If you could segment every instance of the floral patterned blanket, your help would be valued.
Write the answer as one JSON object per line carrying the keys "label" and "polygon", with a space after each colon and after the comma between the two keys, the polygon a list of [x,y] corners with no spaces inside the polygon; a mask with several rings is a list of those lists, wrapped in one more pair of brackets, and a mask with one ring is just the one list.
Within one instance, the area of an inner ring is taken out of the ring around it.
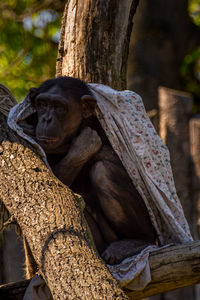
{"label": "floral patterned blanket", "polygon": [[[177,196],[171,169],[169,152],[166,146],[156,132],[152,124],[145,111],[141,97],[132,91],[116,91],[107,86],[99,84],[88,84],[97,101],[98,106],[96,110],[96,114],[114,150],[118,155],[134,184],[143,198],[156,231],[159,243],[162,247],[172,243],[184,243],[192,241],[192,237],[179,200]],[[150,270],[148,262],[149,253],[159,248],[156,246],[150,246],[137,255],[126,259],[119,264],[114,266],[108,265],[108,267],[115,278],[120,281],[121,285],[129,289],[143,289],[150,282],[151,278]],[[38,144],[23,132],[22,128],[19,127],[18,121],[22,120],[35,111],[27,97],[24,101],[18,104],[11,109],[8,119],[8,125],[20,135],[37,147],[43,157],[44,161],[48,165],[44,151]]]}

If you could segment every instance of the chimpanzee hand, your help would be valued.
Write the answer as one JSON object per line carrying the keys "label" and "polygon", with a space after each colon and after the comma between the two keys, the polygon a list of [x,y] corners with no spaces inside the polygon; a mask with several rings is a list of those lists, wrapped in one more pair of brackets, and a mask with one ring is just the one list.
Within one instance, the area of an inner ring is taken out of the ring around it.
{"label": "chimpanzee hand", "polygon": [[137,254],[146,247],[147,247],[153,244],[153,243],[146,242],[141,240],[127,239],[123,239],[125,240],[121,240],[111,243],[101,255],[104,261],[108,264],[117,264],[119,263],[126,258]]}
{"label": "chimpanzee hand", "polygon": [[71,185],[78,174],[86,162],[101,148],[102,144],[101,138],[99,136],[96,131],[86,126],[77,137],[75,137],[71,144],[70,148],[67,154],[58,164],[53,167],[53,171],[56,176],[65,184],[69,186]]}
{"label": "chimpanzee hand", "polygon": [[81,132],[72,142],[70,149],[68,153],[68,157],[70,156],[71,160],[73,158],[77,163],[81,162],[86,161],[92,157],[92,156],[98,152],[102,145],[102,143],[101,139],[95,130],[94,130],[89,127],[85,127]]}

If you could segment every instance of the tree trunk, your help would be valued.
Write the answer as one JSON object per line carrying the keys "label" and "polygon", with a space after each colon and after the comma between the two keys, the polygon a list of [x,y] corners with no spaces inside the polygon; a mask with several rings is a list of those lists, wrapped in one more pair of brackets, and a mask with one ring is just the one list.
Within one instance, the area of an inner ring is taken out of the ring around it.
{"label": "tree trunk", "polygon": [[94,247],[90,232],[83,216],[83,203],[82,198],[72,193],[69,188],[63,185],[50,171],[43,163],[32,148],[24,141],[13,133],[7,126],[5,116],[0,114],[1,141],[0,152],[0,164],[1,168],[0,179],[0,197],[12,216],[16,219],[22,230],[23,234],[26,238],[38,266],[38,271],[45,280],[50,289],[54,299],[103,299],[106,294],[111,299],[128,299],[97,254]]}
{"label": "tree trunk", "polygon": [[130,36],[132,27],[132,19],[136,9],[139,0],[125,0],[121,1],[109,0],[105,1],[87,0],[70,0],[67,3],[62,22],[61,38],[59,48],[59,52],[57,60],[57,76],[62,75],[77,77],[87,82],[96,82],[106,84],[115,89],[126,89],[126,70]]}

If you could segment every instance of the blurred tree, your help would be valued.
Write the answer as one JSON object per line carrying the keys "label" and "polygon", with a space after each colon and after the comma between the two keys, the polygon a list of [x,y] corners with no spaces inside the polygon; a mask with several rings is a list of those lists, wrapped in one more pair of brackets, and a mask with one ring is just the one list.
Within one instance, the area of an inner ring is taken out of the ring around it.
{"label": "blurred tree", "polygon": [[55,67],[59,37],[61,15],[66,1],[58,0],[1,0],[0,5],[0,62],[0,81],[11,89],[14,95],[20,100],[24,97],[30,87],[37,86],[43,81],[51,77],[55,76]]}
{"label": "blurred tree", "polygon": [[200,0],[167,0],[154,0],[150,1],[146,0],[141,0],[135,16],[130,48],[130,53],[128,67],[128,88],[134,90],[142,95],[147,111],[157,107],[157,86],[163,85],[171,88],[185,90],[193,93],[197,96],[200,92],[199,82],[200,78],[200,67],[199,56],[200,50],[197,48],[200,44],[200,27],[196,26],[200,24]]}
{"label": "blurred tree", "polygon": [[[195,113],[199,113],[200,111],[200,32],[199,35],[199,46],[196,48],[185,57],[181,67],[181,84],[184,88],[187,91],[193,94],[194,99],[193,112]],[[200,0],[189,0],[189,13],[195,25],[200,26]]]}
{"label": "blurred tree", "polygon": [[200,26],[200,1],[198,0],[189,0],[189,13],[191,17],[192,18],[194,23],[199,26]]}
{"label": "blurred tree", "polygon": [[185,57],[181,67],[181,85],[183,89],[191,93],[192,93],[194,99],[193,112],[194,113],[200,113],[200,46],[190,53]]}

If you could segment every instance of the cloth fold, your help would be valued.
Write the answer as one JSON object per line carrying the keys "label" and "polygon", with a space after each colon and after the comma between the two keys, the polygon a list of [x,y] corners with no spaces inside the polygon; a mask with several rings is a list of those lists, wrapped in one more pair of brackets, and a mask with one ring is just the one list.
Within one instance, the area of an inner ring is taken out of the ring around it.
{"label": "cloth fold", "polygon": [[[192,241],[192,237],[180,202],[176,193],[170,162],[169,152],[166,146],[156,132],[152,124],[145,111],[141,97],[132,91],[117,91],[107,86],[99,84],[88,84],[91,91],[97,100],[96,115],[100,122],[111,144],[113,149],[117,154],[135,186],[145,202],[152,223],[157,233],[159,244],[162,246],[173,243],[186,243]],[[113,276],[119,281],[122,286],[132,290],[137,289],[142,289],[150,282],[151,278],[150,270],[148,261],[149,253],[159,248],[156,246],[149,246],[137,255],[126,259],[118,265],[108,267]],[[31,138],[24,133],[18,122],[25,119],[35,112],[35,108],[31,106],[30,100],[27,96],[24,101],[18,104],[11,109],[8,119],[8,125],[21,136],[27,140],[35,146],[42,156],[45,163],[49,168],[45,153],[41,147]]]}

